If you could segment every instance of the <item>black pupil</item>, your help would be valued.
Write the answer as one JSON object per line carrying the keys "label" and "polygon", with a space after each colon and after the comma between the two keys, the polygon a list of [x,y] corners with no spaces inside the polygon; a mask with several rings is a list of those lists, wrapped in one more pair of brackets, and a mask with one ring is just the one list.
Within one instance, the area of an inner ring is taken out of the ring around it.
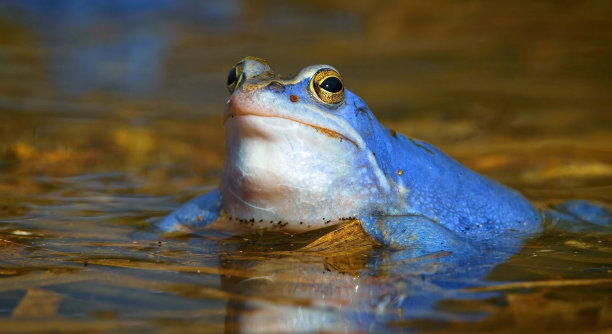
{"label": "black pupil", "polygon": [[236,69],[235,67],[231,69],[228,74],[227,83],[228,86],[232,84],[236,81]]}
{"label": "black pupil", "polygon": [[327,77],[320,85],[320,87],[325,90],[332,93],[336,93],[342,90],[342,83],[338,78],[334,77]]}

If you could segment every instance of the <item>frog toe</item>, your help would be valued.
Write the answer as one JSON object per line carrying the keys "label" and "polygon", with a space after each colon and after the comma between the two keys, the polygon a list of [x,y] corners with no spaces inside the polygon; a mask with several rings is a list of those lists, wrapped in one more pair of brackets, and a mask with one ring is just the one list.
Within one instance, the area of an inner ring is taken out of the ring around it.
{"label": "frog toe", "polygon": [[187,231],[198,228],[203,228],[216,220],[219,216],[221,208],[221,200],[219,191],[216,189],[210,192],[200,195],[191,200],[162,219],[154,224],[154,229],[160,232]]}

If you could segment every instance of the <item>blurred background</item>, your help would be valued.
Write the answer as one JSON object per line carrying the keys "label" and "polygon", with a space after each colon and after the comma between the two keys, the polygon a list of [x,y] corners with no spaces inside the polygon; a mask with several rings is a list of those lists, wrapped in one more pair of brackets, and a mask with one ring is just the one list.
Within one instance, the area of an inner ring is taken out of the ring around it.
{"label": "blurred background", "polygon": [[[429,141],[469,167],[523,192],[539,208],[575,197],[612,205],[612,2],[603,0],[579,1],[385,1],[363,0],[309,1],[81,0],[4,0],[0,2],[0,328],[20,332],[73,328],[77,332],[116,331],[140,318],[150,330],[170,329],[183,332],[199,322],[208,331],[222,330],[235,301],[245,298],[227,294],[217,249],[207,239],[171,240],[152,244],[134,242],[128,235],[192,197],[219,184],[224,155],[222,116],[227,96],[226,75],[236,62],[248,55],[266,58],[277,72],[288,74],[312,64],[327,63],[339,69],[347,88],[363,98],[382,123],[404,134]],[[449,311],[457,332],[521,329],[532,331],[604,330],[610,326],[610,237],[558,234],[529,241],[521,253],[496,268],[488,279],[500,281],[552,280],[554,287],[504,293],[504,299],[455,300],[441,305]],[[295,268],[301,257],[279,264],[262,253],[257,267],[271,267],[271,275],[286,269],[289,277],[321,278],[321,270],[310,276]],[[475,326],[456,320],[471,312],[494,315]],[[356,261],[368,285],[382,284],[359,257]],[[567,289],[565,279],[593,279],[592,285]],[[395,325],[448,330],[430,322]],[[287,304],[270,301],[281,309],[290,304],[296,293],[286,293]],[[321,279],[321,287],[343,287]],[[35,323],[24,319],[47,319]]]}
{"label": "blurred background", "polygon": [[612,175],[610,148],[612,60],[612,3],[605,1],[517,1],[510,3],[433,1],[426,4],[414,1],[272,1],[114,0],[99,2],[72,0],[4,0],[0,7],[0,148],[4,154],[0,167],[11,171],[68,175],[111,169],[149,170],[160,166],[154,177],[165,179],[169,174],[198,178],[198,182],[216,183],[224,154],[220,118],[227,95],[225,83],[228,70],[246,54],[266,58],[277,72],[288,74],[310,64],[325,63],[339,68],[348,88],[363,98],[383,123],[407,134],[432,142],[474,168],[518,187],[555,186],[560,181],[572,184],[608,181]]}

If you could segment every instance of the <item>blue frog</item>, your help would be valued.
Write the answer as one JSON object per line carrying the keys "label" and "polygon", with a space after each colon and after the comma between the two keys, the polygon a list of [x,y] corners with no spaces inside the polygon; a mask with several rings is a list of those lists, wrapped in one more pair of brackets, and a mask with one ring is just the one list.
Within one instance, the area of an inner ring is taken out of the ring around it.
{"label": "blue frog", "polygon": [[[519,193],[466,168],[430,144],[398,133],[381,125],[362,99],[346,89],[338,70],[328,65],[307,66],[294,76],[284,77],[274,72],[265,59],[246,57],[232,68],[228,75],[227,84],[230,94],[224,113],[226,155],[220,188],[197,197],[155,224],[161,231],[192,230],[205,227],[216,221],[228,228],[299,232],[315,229],[358,218],[367,233],[383,246],[399,249],[415,249],[420,254],[447,250],[464,251],[477,245],[513,243],[542,230],[542,215]],[[595,211],[604,209],[588,205],[586,211]],[[572,215],[571,205],[566,205],[565,215]]]}

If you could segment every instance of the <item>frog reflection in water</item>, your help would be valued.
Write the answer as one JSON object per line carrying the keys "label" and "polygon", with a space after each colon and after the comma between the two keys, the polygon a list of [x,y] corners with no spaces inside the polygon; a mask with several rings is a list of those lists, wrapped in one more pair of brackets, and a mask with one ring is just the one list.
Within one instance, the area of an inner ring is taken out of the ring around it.
{"label": "frog reflection in water", "polygon": [[329,65],[318,65],[306,67],[293,77],[284,78],[275,73],[264,59],[247,56],[230,71],[227,82],[230,95],[224,115],[226,154],[220,188],[195,198],[156,224],[163,231],[192,230],[204,227],[218,220],[226,226],[233,224],[257,230],[263,229],[296,232],[311,230],[357,218],[367,233],[384,246],[396,249],[418,249],[422,254],[440,251],[461,251],[472,244],[495,243],[519,239],[542,230],[542,219],[539,212],[520,194],[466,168],[430,144],[400,134],[381,125],[363,100],[345,88],[339,72]]}

